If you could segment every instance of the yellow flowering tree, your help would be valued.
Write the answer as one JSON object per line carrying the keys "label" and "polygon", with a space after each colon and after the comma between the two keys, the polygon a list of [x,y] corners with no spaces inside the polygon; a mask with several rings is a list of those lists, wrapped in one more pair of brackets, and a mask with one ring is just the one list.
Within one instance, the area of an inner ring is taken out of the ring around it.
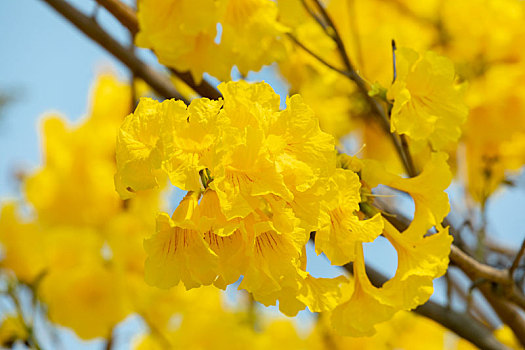
{"label": "yellow flowering tree", "polygon": [[[64,0],[42,0],[130,69],[133,78],[127,84],[112,74],[101,74],[95,82],[86,118],[75,126],[56,113],[45,117],[41,124],[43,162],[40,168],[21,177],[23,200],[1,202],[0,225],[2,293],[10,305],[0,324],[0,344],[10,347],[18,344],[39,349],[57,346],[40,322],[51,329],[67,329],[83,340],[103,339],[107,350],[117,345],[117,331],[135,316],[143,325],[124,346],[135,349],[285,348],[292,349],[386,348],[491,349],[525,347],[524,242],[519,249],[500,246],[490,234],[487,206],[493,195],[514,182],[525,162],[525,95],[522,90],[525,56],[517,48],[524,39],[525,4],[518,0],[412,1],[394,0],[138,0],[134,7],[118,0],[97,0],[97,8],[108,12],[130,32],[131,46],[152,51],[163,69],[153,68],[96,22],[97,12],[89,16]],[[393,264],[368,252],[371,244],[384,244],[397,254]],[[252,76],[262,68],[280,79],[269,83]],[[307,314],[312,324],[300,333],[295,327]],[[312,267],[321,260],[332,266],[321,274]],[[434,286],[442,286],[445,302],[438,302]],[[275,93],[285,85],[287,94]]]}

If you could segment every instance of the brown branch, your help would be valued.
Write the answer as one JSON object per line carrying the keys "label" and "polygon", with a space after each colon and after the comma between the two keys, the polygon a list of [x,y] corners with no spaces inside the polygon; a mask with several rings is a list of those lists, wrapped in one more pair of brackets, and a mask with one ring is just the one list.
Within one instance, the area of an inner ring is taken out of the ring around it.
{"label": "brown branch", "polygon": [[507,271],[498,269],[484,264],[479,262],[465,253],[455,245],[452,245],[451,248],[450,257],[451,261],[452,261],[466,273],[474,275],[476,279],[482,278],[490,281],[498,283],[503,285],[508,284],[509,280]]}
{"label": "brown branch", "polygon": [[[109,11],[123,25],[134,35],[139,32],[139,23],[135,11],[126,4],[118,0],[95,0],[101,5]],[[173,69],[169,70],[201,96],[213,99],[218,99],[222,96],[219,91],[203,79],[198,85],[194,80],[190,72],[183,72]]]}
{"label": "brown branch", "polygon": [[[520,314],[516,307],[496,293],[495,293],[492,285],[486,283],[482,283],[477,287],[492,307],[500,319],[511,328],[514,334],[521,344],[523,346],[525,346],[525,321]],[[468,277],[472,280],[476,280],[476,275],[471,271],[463,271],[467,277]]]}
{"label": "brown branch", "polygon": [[483,243],[488,250],[494,253],[501,254],[506,256],[510,258],[515,257],[517,254],[519,252],[511,247],[507,246],[495,241],[491,240],[488,237]]}
{"label": "brown branch", "polygon": [[168,77],[156,71],[135,56],[132,51],[122,45],[112,37],[92,19],[81,12],[64,0],[43,0],[65,18],[73,24],[86,35],[101,46],[130,69],[132,73],[144,80],[149,85],[159,94],[166,98],[173,98],[185,100],[176,90]]}
{"label": "brown branch", "polygon": [[104,350],[112,350],[114,346],[114,339],[115,341],[113,334],[113,330],[111,330],[111,334],[110,335],[107,339],[105,345]]}
{"label": "brown branch", "polygon": [[134,10],[129,6],[117,0],[96,0],[98,4],[105,8],[109,12],[123,25],[129,30],[133,37],[138,33],[139,29]]}
{"label": "brown branch", "polygon": [[482,279],[496,283],[500,286],[502,296],[517,305],[522,309],[525,310],[525,297],[516,285],[509,270],[501,270],[481,263],[466,254],[453,244],[451,248],[450,258],[453,263],[460,267],[462,271],[474,280]]}
{"label": "brown branch", "polygon": [[217,99],[222,98],[222,94],[215,88],[203,79],[198,85],[194,80],[190,72],[182,72],[171,68],[170,71],[176,76],[180,79],[202,97],[206,97],[210,99],[219,100]]}
{"label": "brown branch", "polygon": [[518,268],[519,264],[519,263],[525,252],[525,239],[522,243],[520,250],[518,252],[515,257],[511,266],[508,271],[510,280],[513,280],[514,273],[517,268]]}
{"label": "brown branch", "polygon": [[495,318],[487,313],[487,308],[483,308],[478,305],[475,301],[472,294],[464,290],[460,287],[455,279],[452,274],[447,271],[446,275],[451,283],[453,291],[455,291],[466,303],[467,308],[466,312],[471,312],[479,317],[480,322],[489,326],[491,330],[497,329],[498,325],[491,319]]}
{"label": "brown branch", "polygon": [[502,344],[493,336],[491,331],[481,323],[466,314],[457,312],[444,307],[429,300],[428,302],[418,307],[413,312],[431,319],[442,325],[444,325],[461,337],[482,349],[507,349],[507,347]]}

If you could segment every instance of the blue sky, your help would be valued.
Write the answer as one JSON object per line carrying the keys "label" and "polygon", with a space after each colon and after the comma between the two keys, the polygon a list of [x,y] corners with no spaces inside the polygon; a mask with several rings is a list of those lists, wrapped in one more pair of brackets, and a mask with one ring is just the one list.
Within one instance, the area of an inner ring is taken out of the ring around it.
{"label": "blue sky", "polygon": [[[4,112],[0,121],[0,199],[21,196],[13,175],[16,170],[32,171],[40,164],[40,152],[39,119],[45,112],[56,111],[73,121],[78,120],[86,112],[90,87],[99,70],[111,68],[124,78],[128,74],[125,68],[56,13],[46,4],[38,0],[1,0],[0,5],[0,86],[0,91],[13,95],[15,99]],[[525,235],[521,220],[525,207],[525,193],[522,180],[520,189],[513,191],[503,191],[495,195],[489,207],[490,230],[496,237],[513,246],[520,245]],[[382,241],[368,247],[366,254],[368,262],[378,267],[395,266],[395,253]],[[98,20],[121,40],[127,40],[127,32],[108,15],[102,11]],[[315,254],[309,249],[310,267],[316,276],[333,272],[321,258],[314,259]],[[78,0],[70,2],[87,12],[93,9],[94,1]],[[271,80],[276,78],[266,72],[250,77]],[[442,299],[444,289],[440,288],[436,296],[438,300]],[[284,86],[277,84],[279,93],[287,91]],[[150,56],[143,52],[150,62],[155,62]],[[450,191],[453,196],[459,191]]]}
{"label": "blue sky", "polygon": [[[0,48],[0,90],[16,96],[14,102],[6,109],[0,124],[0,197],[17,195],[16,182],[13,178],[13,169],[35,167],[40,160],[39,147],[38,121],[44,112],[57,111],[73,120],[80,118],[86,111],[89,89],[97,71],[104,66],[111,66],[122,75],[126,74],[122,66],[108,56],[103,50],[87,39],[43,2],[36,0],[2,0],[0,4]],[[104,16],[103,21],[112,32],[118,33],[121,38],[125,36],[124,30]],[[89,8],[93,1],[73,1],[83,8]]]}

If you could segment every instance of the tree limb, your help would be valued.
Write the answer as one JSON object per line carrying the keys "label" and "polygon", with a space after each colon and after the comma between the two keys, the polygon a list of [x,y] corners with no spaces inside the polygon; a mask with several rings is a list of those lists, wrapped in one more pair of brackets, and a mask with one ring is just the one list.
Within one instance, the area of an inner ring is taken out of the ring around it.
{"label": "tree limb", "polygon": [[103,7],[109,12],[123,25],[129,30],[133,37],[139,32],[139,27],[136,18],[134,10],[129,6],[120,1],[110,0],[96,0],[97,3]]}
{"label": "tree limb", "polygon": [[156,71],[135,56],[132,51],[126,48],[113,38],[92,19],[81,12],[64,0],[43,0],[65,18],[68,20],[87,36],[96,42],[130,69],[136,76],[141,78],[159,94],[166,98],[173,98],[185,100],[176,90],[168,77]]}
{"label": "tree limb", "polygon": [[456,246],[452,244],[451,248],[450,259],[455,264],[466,274],[473,280],[482,279],[497,283],[501,288],[502,295],[510,301],[514,303],[524,310],[525,310],[525,297],[516,285],[509,270],[501,270],[481,263],[466,254]]}

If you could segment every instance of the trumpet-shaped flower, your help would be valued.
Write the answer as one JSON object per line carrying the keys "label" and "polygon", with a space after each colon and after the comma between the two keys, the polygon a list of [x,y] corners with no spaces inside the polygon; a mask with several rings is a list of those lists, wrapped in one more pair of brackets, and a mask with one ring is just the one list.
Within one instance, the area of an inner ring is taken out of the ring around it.
{"label": "trumpet-shaped flower", "polygon": [[376,187],[379,183],[399,190],[408,193],[414,201],[415,205],[414,219],[413,220],[404,234],[411,237],[419,237],[427,232],[431,227],[439,225],[448,213],[450,209],[448,195],[444,191],[450,184],[452,177],[447,161],[447,155],[444,153],[433,153],[430,160],[424,167],[422,173],[415,177],[406,179],[388,172],[381,164],[375,161],[366,161],[366,165],[363,169],[363,178],[370,188]]}
{"label": "trumpet-shaped flower", "polygon": [[391,132],[396,131],[418,141],[424,140],[430,142],[434,150],[441,150],[450,144],[457,141],[461,133],[460,127],[465,121],[468,113],[468,109],[462,100],[462,95],[459,88],[454,85],[455,75],[453,63],[446,58],[430,52],[423,55],[409,49],[399,49],[397,57],[397,78],[388,91],[387,97],[394,101],[391,119]]}
{"label": "trumpet-shaped flower", "polygon": [[144,246],[148,256],[145,267],[145,278],[147,283],[164,288],[172,287],[182,281],[188,289],[203,285],[211,284],[216,279],[216,269],[217,261],[216,256],[205,241],[204,236],[195,229],[191,219],[197,203],[198,193],[190,192],[182,201],[171,219],[167,214],[161,213],[157,218],[157,231],[154,236],[145,241]]}
{"label": "trumpet-shaped flower", "polygon": [[348,301],[342,303],[333,310],[332,317],[332,323],[337,332],[344,335],[365,336],[373,334],[375,325],[389,319],[400,310],[409,310],[426,302],[433,292],[433,280],[443,275],[447,268],[452,238],[449,234],[447,229],[438,229],[438,233],[427,237],[413,238],[406,237],[385,220],[385,235],[397,251],[398,259],[398,266],[395,276],[386,282],[380,288],[373,286],[365,271],[365,263],[362,246],[356,247],[356,259],[354,265],[355,284],[353,293]]}
{"label": "trumpet-shaped flower", "polygon": [[322,227],[317,231],[315,241],[316,253],[324,252],[332,264],[341,266],[355,259],[356,245],[367,242],[372,242],[382,233],[383,227],[383,222],[379,213],[369,220],[360,220],[356,214],[359,210],[360,194],[360,184],[358,176],[350,170],[337,169],[332,179],[331,200],[325,205],[331,219]]}

